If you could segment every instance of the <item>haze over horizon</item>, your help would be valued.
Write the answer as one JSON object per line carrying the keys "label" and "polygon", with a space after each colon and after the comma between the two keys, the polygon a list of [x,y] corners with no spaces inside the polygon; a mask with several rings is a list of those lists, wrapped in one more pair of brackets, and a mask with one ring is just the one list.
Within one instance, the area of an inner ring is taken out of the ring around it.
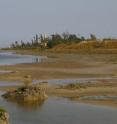
{"label": "haze over horizon", "polygon": [[73,33],[79,34],[87,37],[88,36],[92,33],[96,35],[98,37],[117,37],[117,5],[117,0],[64,0],[13,0],[0,0],[0,47],[8,46],[11,43],[17,40],[19,41],[22,40],[31,40],[32,37],[37,33],[45,33],[50,34],[56,32],[60,33],[68,31],[68,32]]}

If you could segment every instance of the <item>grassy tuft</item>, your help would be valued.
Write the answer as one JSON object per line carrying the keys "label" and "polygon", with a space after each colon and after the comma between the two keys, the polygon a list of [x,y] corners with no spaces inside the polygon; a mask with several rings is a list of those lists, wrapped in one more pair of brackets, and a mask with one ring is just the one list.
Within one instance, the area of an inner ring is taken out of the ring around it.
{"label": "grassy tuft", "polygon": [[0,112],[6,112],[6,110],[4,108],[0,107]]}

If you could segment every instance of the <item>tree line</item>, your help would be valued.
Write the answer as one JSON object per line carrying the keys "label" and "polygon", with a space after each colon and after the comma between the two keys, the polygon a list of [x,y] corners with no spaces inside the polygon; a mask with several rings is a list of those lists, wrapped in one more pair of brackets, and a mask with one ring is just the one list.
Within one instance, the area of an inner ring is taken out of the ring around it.
{"label": "tree line", "polygon": [[20,42],[16,41],[10,45],[10,48],[15,49],[34,49],[36,48],[41,49],[52,48],[57,45],[62,44],[70,45],[71,44],[77,44],[80,46],[76,48],[91,48],[89,47],[98,48],[117,48],[117,39],[107,38],[106,38],[99,40],[97,38],[94,34],[90,34],[90,37],[88,38],[83,37],[85,36],[80,36],[75,34],[67,33],[69,32],[65,32],[61,34],[56,33],[51,35],[39,34],[41,35],[36,34],[32,39],[31,41],[25,42],[22,40]]}

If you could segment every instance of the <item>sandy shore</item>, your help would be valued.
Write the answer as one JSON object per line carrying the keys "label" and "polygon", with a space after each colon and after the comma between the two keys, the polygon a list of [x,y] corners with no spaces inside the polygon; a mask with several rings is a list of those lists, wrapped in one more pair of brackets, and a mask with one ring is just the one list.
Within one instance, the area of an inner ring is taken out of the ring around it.
{"label": "sandy shore", "polygon": [[[24,76],[27,75],[31,75],[32,78],[36,80],[40,80],[45,79],[43,80],[54,79],[65,79],[72,78],[70,79],[79,78],[90,78],[94,77],[97,78],[102,77],[100,78],[106,77],[113,78],[117,77],[117,55],[115,54],[75,54],[55,53],[50,53],[44,52],[46,53],[41,53],[41,55],[45,55],[49,58],[45,61],[40,62],[42,63],[19,64],[10,66],[0,66],[0,70],[11,71],[13,72],[8,73],[1,73],[0,76],[0,80],[17,81],[22,81]],[[52,95],[67,97],[71,99],[77,99],[82,96],[93,96],[91,95],[100,96],[117,96],[117,80],[108,80],[104,79],[106,80],[101,80],[91,86],[87,86],[87,88],[75,89],[76,90],[70,89],[64,89],[59,87],[55,85],[52,85],[47,88],[47,94]],[[90,100],[78,100],[78,101],[94,103],[95,104],[100,104],[117,106],[117,100]],[[12,87],[2,87],[1,89],[7,90],[10,89],[15,89]],[[40,54],[38,53],[37,53],[35,54]]]}

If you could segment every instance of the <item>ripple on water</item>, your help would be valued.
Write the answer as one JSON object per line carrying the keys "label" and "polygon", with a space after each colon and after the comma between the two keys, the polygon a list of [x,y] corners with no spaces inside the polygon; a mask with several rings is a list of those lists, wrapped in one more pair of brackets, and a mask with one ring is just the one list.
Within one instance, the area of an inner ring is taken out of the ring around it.
{"label": "ripple on water", "polygon": [[7,110],[10,115],[10,123],[15,124],[117,124],[117,109],[115,108],[98,106],[85,104],[73,102],[66,99],[53,97],[50,97],[50,98],[36,108],[30,109],[25,108],[18,105],[17,104],[8,102],[9,101],[0,100],[0,104],[4,106]]}
{"label": "ripple on water", "polygon": [[79,100],[117,100],[117,96],[82,96],[84,97],[80,97]]}

